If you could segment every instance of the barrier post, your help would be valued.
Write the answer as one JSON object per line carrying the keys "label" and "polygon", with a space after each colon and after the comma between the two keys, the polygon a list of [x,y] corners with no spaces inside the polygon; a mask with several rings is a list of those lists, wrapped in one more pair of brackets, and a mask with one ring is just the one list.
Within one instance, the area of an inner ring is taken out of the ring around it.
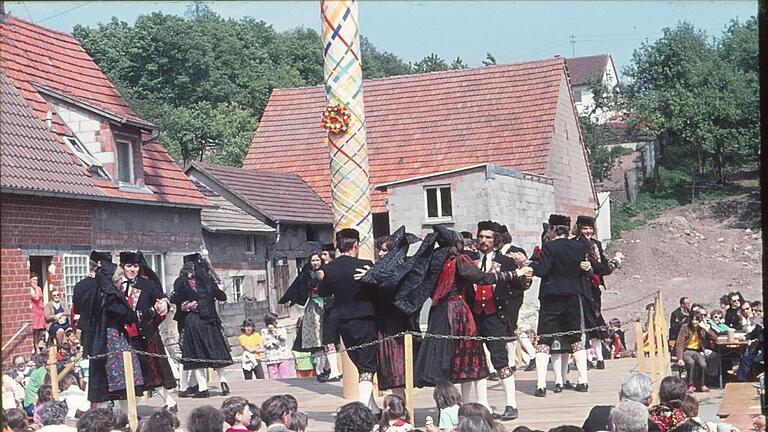
{"label": "barrier post", "polygon": [[658,383],[656,365],[656,338],[654,320],[654,311],[647,311],[648,332],[648,336],[650,368],[650,372],[651,378],[654,384],[654,395],[658,394],[657,393],[658,388]]}
{"label": "barrier post", "polygon": [[[358,398],[358,390],[359,374],[356,367],[346,351],[344,351],[339,354],[341,354],[343,373],[342,386],[343,398],[355,400]],[[345,347],[342,340],[340,346],[343,350]]]}
{"label": "barrier post", "polygon": [[132,359],[132,353],[129,351],[123,351],[124,374],[125,376],[128,416],[129,424],[131,431],[136,431],[138,422],[136,396],[134,382],[134,375]]}
{"label": "barrier post", "polygon": [[414,381],[413,362],[413,336],[409,330],[404,336],[404,350],[405,372],[405,386],[406,408],[409,414],[409,421],[411,424],[415,424],[413,385]]}
{"label": "barrier post", "polygon": [[56,356],[57,350],[56,345],[49,348],[48,360],[50,379],[51,377],[52,395],[54,400],[59,400],[59,385],[58,372]]}
{"label": "barrier post", "polygon": [[641,373],[645,373],[645,345],[643,337],[642,325],[640,321],[635,322],[635,330],[636,344],[638,364],[638,371]]}

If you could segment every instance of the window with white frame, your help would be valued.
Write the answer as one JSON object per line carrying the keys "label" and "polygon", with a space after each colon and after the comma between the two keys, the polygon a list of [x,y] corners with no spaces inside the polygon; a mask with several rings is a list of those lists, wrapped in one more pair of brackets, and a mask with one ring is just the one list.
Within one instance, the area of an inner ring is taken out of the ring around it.
{"label": "window with white frame", "polygon": [[84,167],[87,168],[90,173],[97,177],[106,178],[110,178],[103,168],[102,163],[98,161],[88,149],[75,137],[62,137],[65,143],[73,153],[81,162]]}
{"label": "window with white frame", "polygon": [[243,295],[243,290],[244,276],[233,276],[232,279],[232,295],[229,299],[230,302],[238,302],[242,299]]}
{"label": "window with white frame", "polygon": [[127,141],[116,141],[118,171],[118,178],[121,183],[134,184],[134,170],[133,151],[132,144]]}
{"label": "window with white frame", "polygon": [[164,258],[163,254],[159,253],[144,253],[144,256],[148,264],[152,269],[158,276],[162,285],[162,286],[166,293],[170,293],[172,290],[172,286],[169,287],[165,282],[165,271],[164,264],[165,266]]}
{"label": "window with white frame", "polygon": [[452,220],[452,201],[450,185],[444,185],[440,186],[429,186],[424,188],[425,194],[425,200],[426,216],[427,220]]}
{"label": "window with white frame", "polygon": [[89,255],[64,255],[63,260],[64,285],[66,294],[66,300],[68,304],[72,302],[73,289],[76,284],[83,279],[88,276],[89,270]]}
{"label": "window with white frame", "polygon": [[582,102],[582,90],[578,89],[573,91],[574,95],[574,98],[575,102]]}
{"label": "window with white frame", "polygon": [[266,272],[261,271],[256,273],[255,278],[255,283],[254,296],[257,301],[267,301],[267,287]]}
{"label": "window with white frame", "polygon": [[246,254],[255,254],[256,252],[256,236],[254,235],[247,235],[245,238],[245,250]]}

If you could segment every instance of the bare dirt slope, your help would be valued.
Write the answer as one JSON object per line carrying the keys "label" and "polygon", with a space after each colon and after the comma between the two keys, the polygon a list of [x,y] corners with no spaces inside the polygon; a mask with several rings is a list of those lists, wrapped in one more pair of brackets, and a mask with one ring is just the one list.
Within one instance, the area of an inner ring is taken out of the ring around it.
{"label": "bare dirt slope", "polygon": [[711,202],[690,204],[670,210],[643,226],[623,234],[623,239],[614,241],[607,250],[610,257],[614,251],[622,251],[627,257],[621,268],[606,279],[608,289],[603,295],[603,310],[606,320],[615,317],[621,318],[628,335],[634,332],[633,321],[639,319],[646,304],[650,303],[656,290],[663,293],[667,318],[682,296],[688,296],[696,303],[702,303],[710,310],[719,306],[719,297],[731,291],[740,291],[748,301],[761,299],[762,263],[762,233],[759,228],[747,228],[760,214],[759,186],[756,172],[742,174],[729,191],[729,196]]}

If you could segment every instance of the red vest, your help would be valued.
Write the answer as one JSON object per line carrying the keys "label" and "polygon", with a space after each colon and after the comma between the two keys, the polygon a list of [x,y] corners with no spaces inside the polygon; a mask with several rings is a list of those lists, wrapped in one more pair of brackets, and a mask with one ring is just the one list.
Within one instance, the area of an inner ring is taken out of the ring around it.
{"label": "red vest", "polygon": [[[473,302],[472,311],[475,314],[485,313],[487,316],[496,313],[496,306],[493,297],[493,293],[494,285],[475,285],[475,290]],[[488,264],[488,269],[485,271],[490,271],[491,260]],[[481,257],[482,260],[485,257]]]}

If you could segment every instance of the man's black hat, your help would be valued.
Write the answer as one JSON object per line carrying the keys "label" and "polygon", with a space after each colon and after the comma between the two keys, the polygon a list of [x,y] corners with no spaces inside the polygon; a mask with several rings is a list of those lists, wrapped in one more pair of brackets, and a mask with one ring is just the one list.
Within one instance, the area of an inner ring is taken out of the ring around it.
{"label": "man's black hat", "polygon": [[120,261],[120,265],[133,264],[138,264],[140,263],[138,254],[134,252],[127,251],[125,252],[120,252],[120,257],[119,255]]}
{"label": "man's black hat", "polygon": [[567,216],[555,214],[551,214],[549,217],[549,221],[548,221],[550,225],[561,226],[565,226],[570,227],[570,218]]}
{"label": "man's black hat", "polygon": [[195,253],[193,254],[185,255],[183,258],[183,263],[193,262],[197,262],[201,259],[201,255],[199,253]]}
{"label": "man's black hat", "polygon": [[336,243],[339,243],[340,239],[353,239],[359,242],[360,238],[359,232],[355,229],[351,228],[344,228],[336,233]]}
{"label": "man's black hat", "polygon": [[583,215],[579,215],[577,218],[576,224],[580,226],[589,226],[594,227],[595,225],[595,218],[590,216]]}
{"label": "man's black hat", "polygon": [[505,225],[501,225],[499,233],[500,232],[502,234],[508,233],[508,227]]}
{"label": "man's black hat", "polygon": [[478,234],[481,231],[485,230],[489,230],[493,231],[497,233],[501,232],[501,226],[497,223],[493,221],[489,220],[485,221],[478,222],[477,229]]}
{"label": "man's black hat", "polygon": [[473,238],[473,236],[471,232],[467,231],[463,231],[460,233],[463,238],[466,239],[472,240]]}
{"label": "man's black hat", "polygon": [[95,251],[95,250],[91,252],[90,257],[89,256],[90,261],[97,263],[107,262],[111,262],[112,261],[112,257],[111,253],[107,252],[103,252]]}
{"label": "man's black hat", "polygon": [[322,245],[322,251],[333,252],[335,251],[335,247],[334,247],[333,243],[327,243]]}

